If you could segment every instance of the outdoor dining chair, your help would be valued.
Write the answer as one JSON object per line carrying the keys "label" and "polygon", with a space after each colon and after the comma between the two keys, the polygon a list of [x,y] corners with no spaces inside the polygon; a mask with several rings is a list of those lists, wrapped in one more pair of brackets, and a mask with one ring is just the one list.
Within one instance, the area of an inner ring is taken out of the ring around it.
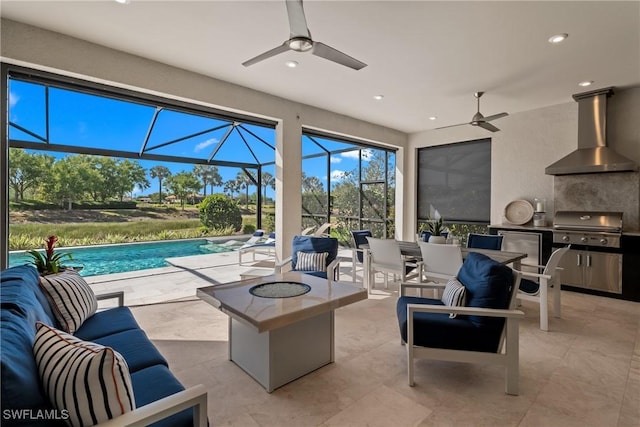
{"label": "outdoor dining chair", "polygon": [[356,280],[356,267],[357,263],[363,264],[364,253],[361,247],[364,244],[368,244],[367,238],[372,236],[371,230],[351,230],[352,244],[352,280],[355,284]]}
{"label": "outdoor dining chair", "polygon": [[474,233],[469,233],[467,240],[467,247],[472,248],[492,250],[501,250],[503,237],[504,236],[498,235],[478,234]]}
{"label": "outdoor dining chair", "polygon": [[556,249],[550,256],[546,266],[523,264],[521,266],[528,266],[543,269],[542,274],[523,271],[522,274],[523,278],[520,284],[518,295],[518,299],[523,300],[532,301],[539,304],[540,314],[540,329],[544,331],[548,331],[548,293],[549,289],[553,289],[553,307],[554,317],[560,318],[561,314],[561,281],[560,279],[561,269],[558,264],[571,247],[567,246],[562,248]]}
{"label": "outdoor dining chair", "polygon": [[457,277],[459,271],[463,264],[463,259],[461,249],[458,245],[434,244],[432,243],[418,242],[421,251],[422,259],[421,263],[422,270],[420,282],[424,281],[433,283],[440,286],[434,286],[434,296],[437,296],[438,290],[444,288],[444,285]]}
{"label": "outdoor dining chair", "polygon": [[418,265],[414,262],[408,261],[403,258],[398,242],[394,239],[379,239],[371,237],[366,237],[369,245],[369,271],[363,274],[368,274],[371,279],[367,281],[369,286],[368,293],[372,290],[375,284],[375,273],[380,272],[384,274],[384,280],[385,288],[388,288],[388,275],[393,273],[395,282],[397,277],[401,283],[419,277]]}

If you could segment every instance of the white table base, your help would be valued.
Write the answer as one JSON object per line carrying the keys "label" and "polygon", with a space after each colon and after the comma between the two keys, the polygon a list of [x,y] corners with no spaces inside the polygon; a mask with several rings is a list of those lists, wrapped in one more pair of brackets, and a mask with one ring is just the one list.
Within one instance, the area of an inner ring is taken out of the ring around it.
{"label": "white table base", "polygon": [[334,310],[275,329],[259,333],[255,328],[233,318],[229,317],[229,359],[235,363],[265,388],[269,392],[334,361]]}

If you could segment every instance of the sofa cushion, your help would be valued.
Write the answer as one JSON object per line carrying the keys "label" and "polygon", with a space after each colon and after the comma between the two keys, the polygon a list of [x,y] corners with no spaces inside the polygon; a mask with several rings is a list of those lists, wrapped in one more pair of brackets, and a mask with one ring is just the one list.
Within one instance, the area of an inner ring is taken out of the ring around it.
{"label": "sofa cushion", "polygon": [[531,280],[523,278],[522,278],[520,283],[519,290],[523,292],[530,295],[537,295],[539,292],[540,288],[540,284]]}
{"label": "sofa cushion", "polygon": [[35,333],[35,325],[36,321],[41,321],[56,327],[57,325],[54,314],[45,295],[42,291],[39,285],[39,275],[37,271],[34,267],[27,265],[23,265],[3,270],[0,276],[0,287],[1,305],[2,309],[12,310],[24,316],[29,317],[34,328],[32,338]]}
{"label": "sofa cushion", "polygon": [[[466,306],[499,309],[508,309],[513,282],[513,276],[511,268],[496,261],[480,253],[469,252],[457,276],[458,280],[466,287]],[[484,316],[469,316],[469,321],[478,326],[490,326],[501,329],[504,322],[504,318],[492,318]]]}
{"label": "sofa cushion", "polygon": [[[414,345],[433,348],[488,352],[496,352],[500,343],[501,331],[497,331],[492,328],[485,328],[479,327],[469,320],[470,316],[458,316],[454,318],[450,318],[448,313],[414,313]],[[407,304],[417,304],[444,305],[441,300],[436,299],[403,296],[397,300],[397,314],[402,341],[407,342]]]}
{"label": "sofa cushion", "polygon": [[[155,365],[131,374],[133,389],[138,408],[173,394],[184,390],[183,386],[174,376],[166,366],[162,365]],[[193,409],[187,409],[151,425],[151,427],[193,427]]]}
{"label": "sofa cushion", "polygon": [[66,421],[73,427],[89,426],[112,419],[136,408],[131,379],[127,364],[123,357],[112,349],[98,344],[81,340],[72,335],[38,322],[33,351],[44,391],[54,407],[61,411],[66,410],[69,417]]}
{"label": "sofa cushion", "polygon": [[[35,334],[35,322],[18,312],[2,309],[0,313],[0,372],[1,376],[0,383],[0,390],[1,406],[3,410],[10,409],[25,409],[34,411],[52,409],[50,404],[40,385],[40,379],[32,350]],[[2,419],[2,425],[13,425],[17,426],[32,425],[33,421],[16,417]]]}
{"label": "sofa cushion", "polygon": [[120,332],[140,328],[133,315],[128,307],[117,307],[102,311],[99,311],[85,321],[81,327],[76,331],[74,335],[79,338],[85,340],[94,341],[99,338]]}
{"label": "sofa cushion", "polygon": [[94,293],[85,280],[76,271],[68,270],[61,273],[40,277],[40,284],[50,302],[52,308],[62,330],[72,334],[80,327],[85,320],[93,315],[97,309],[97,301]]}
{"label": "sofa cushion", "polygon": [[166,360],[148,338],[145,332],[140,329],[134,329],[96,338],[93,342],[112,348],[124,357],[131,373],[158,364],[168,365]]}

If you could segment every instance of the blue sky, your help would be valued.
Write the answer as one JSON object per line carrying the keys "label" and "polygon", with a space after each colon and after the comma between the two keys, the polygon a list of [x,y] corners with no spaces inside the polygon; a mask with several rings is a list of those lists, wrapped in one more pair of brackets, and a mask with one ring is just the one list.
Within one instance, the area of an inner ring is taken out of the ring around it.
{"label": "blue sky", "polygon": [[[49,112],[49,141],[55,144],[140,152],[157,110],[152,106],[97,96],[51,87],[48,94]],[[218,119],[164,109],[158,113],[146,146],[149,153],[194,158],[208,158],[229,129],[228,123]],[[9,110],[10,121],[46,139],[47,129],[45,86],[11,79],[10,83]],[[255,163],[254,155],[263,162],[274,161],[274,151],[247,132],[234,130],[214,158],[218,160]],[[337,181],[347,172],[357,168],[358,151],[335,154],[331,159],[331,181]],[[327,183],[326,157],[304,160],[303,170],[307,175],[316,176]],[[174,173],[193,170],[192,164],[138,160],[141,165],[148,170],[155,165],[164,165]],[[276,132],[272,129],[248,124],[246,128],[274,147]],[[10,125],[9,135],[11,139],[40,142],[37,138]],[[240,168],[218,167],[224,181],[235,178]],[[146,190],[134,192],[134,196],[158,192],[158,180],[148,177],[151,186]],[[322,152],[317,146],[307,140],[303,145],[303,155]],[[329,150],[345,148],[345,144],[333,141],[323,141]],[[164,146],[162,144],[200,132],[197,136]],[[268,166],[263,169],[274,175],[274,166]],[[49,152],[60,158],[66,154]],[[273,197],[273,191],[269,188],[268,195]],[[223,188],[216,188],[215,192],[221,192]],[[244,140],[250,146],[251,152],[246,146]]]}

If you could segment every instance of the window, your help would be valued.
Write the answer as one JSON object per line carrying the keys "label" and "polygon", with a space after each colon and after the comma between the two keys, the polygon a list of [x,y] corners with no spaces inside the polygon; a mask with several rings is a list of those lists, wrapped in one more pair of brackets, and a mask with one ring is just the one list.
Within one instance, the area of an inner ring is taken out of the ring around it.
{"label": "window", "polygon": [[423,222],[430,218],[440,216],[448,223],[488,224],[490,220],[491,172],[491,139],[486,139],[477,140],[432,147],[423,148],[418,150],[418,221]]}
{"label": "window", "polygon": [[354,141],[312,131],[304,130],[302,139],[303,168],[302,187],[302,204],[303,228],[328,222],[341,224],[334,232],[345,232],[340,238],[347,243],[350,239],[349,230],[370,229],[375,237],[394,236],[395,152]]}

